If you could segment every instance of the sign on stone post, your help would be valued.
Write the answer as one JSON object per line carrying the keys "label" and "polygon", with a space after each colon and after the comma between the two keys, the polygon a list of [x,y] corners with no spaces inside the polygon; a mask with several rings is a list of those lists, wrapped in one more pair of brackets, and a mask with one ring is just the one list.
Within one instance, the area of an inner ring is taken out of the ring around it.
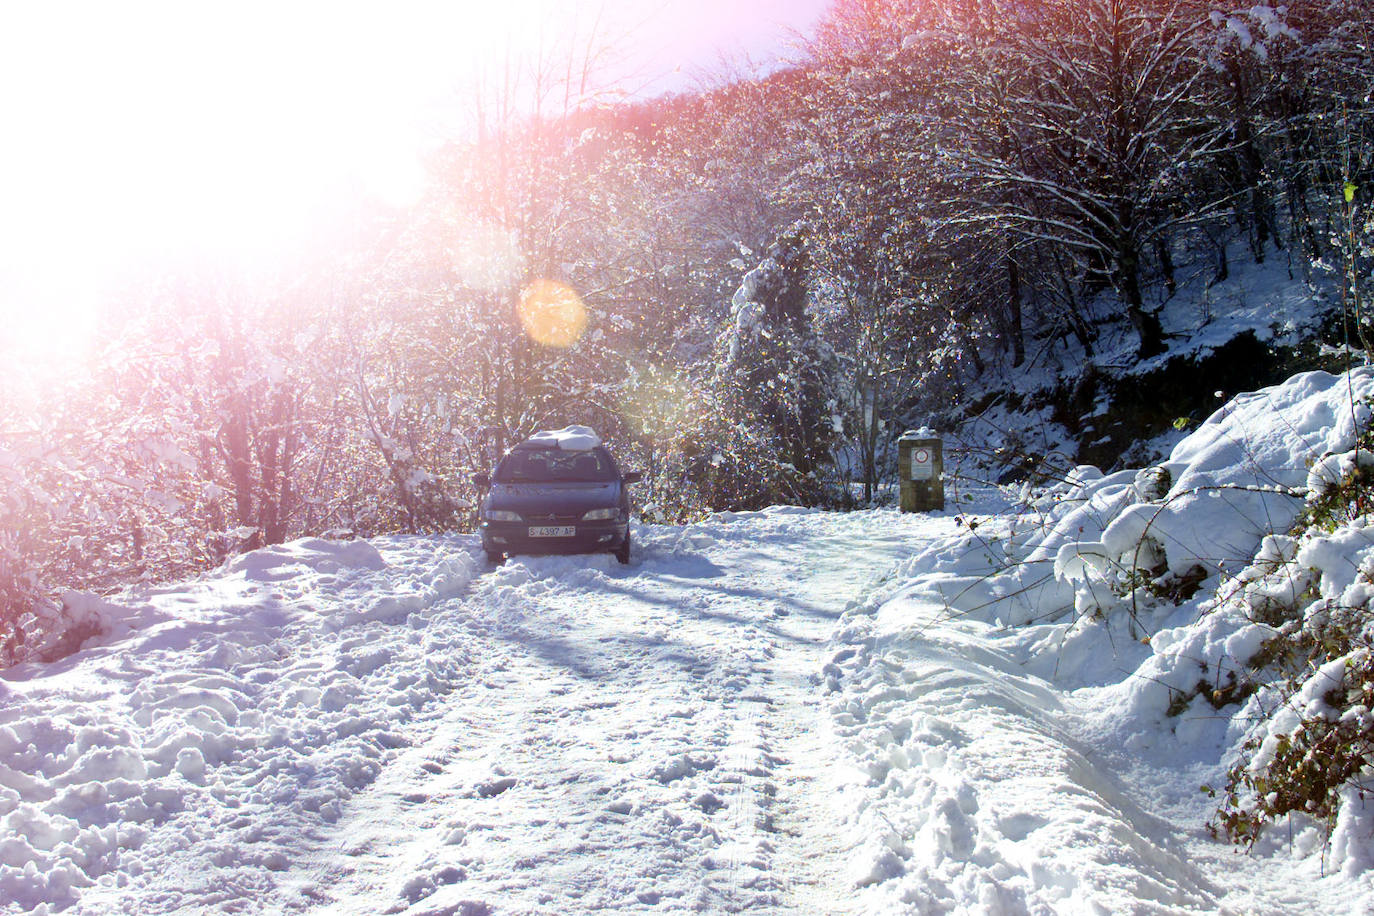
{"label": "sign on stone post", "polygon": [[919,430],[907,431],[898,439],[899,501],[900,509],[905,512],[935,511],[944,509],[943,460],[943,443],[937,434],[926,426]]}

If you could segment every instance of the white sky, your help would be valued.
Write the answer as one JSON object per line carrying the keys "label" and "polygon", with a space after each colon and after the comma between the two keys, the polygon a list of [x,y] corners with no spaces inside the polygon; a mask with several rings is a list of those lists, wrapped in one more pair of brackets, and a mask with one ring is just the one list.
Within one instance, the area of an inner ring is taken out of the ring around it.
{"label": "white sky", "polygon": [[418,2],[61,2],[0,2],[0,269],[0,334],[56,335],[80,324],[103,285],[128,266],[192,253],[226,260],[261,259],[307,233],[324,205],[358,190],[394,200],[406,200],[419,182],[416,154],[443,126],[461,121],[454,99],[480,59],[509,45],[517,54],[576,20],[585,30],[600,11],[603,35],[617,39],[631,89],[712,65],[722,47],[762,54],[782,46],[785,26],[804,29],[814,22],[827,0],[461,0]]}

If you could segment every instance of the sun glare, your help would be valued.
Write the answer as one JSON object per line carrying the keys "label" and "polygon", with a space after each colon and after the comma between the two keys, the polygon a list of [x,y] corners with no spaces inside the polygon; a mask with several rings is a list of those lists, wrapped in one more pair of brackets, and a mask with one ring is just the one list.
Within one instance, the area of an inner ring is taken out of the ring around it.
{"label": "sun glare", "polygon": [[[0,147],[0,239],[7,261],[0,273],[0,335],[69,344],[75,329],[88,327],[108,286],[190,260],[236,271],[275,266],[309,248],[338,243],[356,209],[346,202],[363,197],[403,207],[418,198],[423,186],[421,149],[469,122],[474,80],[499,91],[511,68],[547,67],[561,54],[585,54],[608,65],[600,89],[619,79],[627,92],[654,83],[638,78],[706,41],[707,22],[735,36],[780,9],[785,0],[761,0],[736,7],[726,0],[664,1],[648,9],[636,0],[419,0],[382,6],[350,2],[240,2],[233,5],[154,0],[127,3],[57,0],[8,6],[0,42],[0,117],[8,138]],[[502,237],[482,230],[456,266],[463,272],[513,273]]]}
{"label": "sun glare", "polygon": [[401,207],[417,198],[424,179],[419,157],[452,100],[453,60],[469,55],[513,22],[525,27],[526,4],[517,3],[513,18],[488,4],[400,4],[385,11],[348,4],[270,4],[249,2],[229,6],[177,2],[29,4],[9,10],[0,42],[0,107],[8,138],[0,149],[0,243],[6,247],[8,267],[0,276],[0,333],[49,340],[88,318],[107,286],[134,271],[164,269],[188,258],[250,270],[340,235],[339,215],[357,212],[347,201],[365,198]]}

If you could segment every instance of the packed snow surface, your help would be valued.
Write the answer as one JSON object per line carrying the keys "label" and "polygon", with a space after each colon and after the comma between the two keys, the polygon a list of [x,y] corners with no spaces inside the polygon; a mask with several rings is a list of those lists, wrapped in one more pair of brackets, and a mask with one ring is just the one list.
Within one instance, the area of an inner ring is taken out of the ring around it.
{"label": "packed snow surface", "polygon": [[[1316,588],[1354,600],[1353,559],[1374,548],[1359,526],[1303,540],[1230,525],[1234,514],[1292,521],[1304,483],[1361,463],[1342,414],[1371,379],[1311,375],[1230,405],[1181,444],[1164,467],[1114,476],[1083,467],[1026,515],[1009,514],[991,489],[947,512],[918,517],[887,510],[842,514],[787,508],[717,517],[689,527],[636,526],[637,551],[627,567],[603,557],[518,558],[488,566],[473,535],[342,542],[308,539],[246,554],[198,580],[89,604],[103,631],[67,660],[0,672],[0,907],[6,913],[215,912],[464,914],[677,913],[1374,913],[1369,857],[1371,821],[1353,798],[1333,843],[1300,818],[1247,856],[1207,835],[1203,782],[1215,783],[1256,709],[1193,704],[1180,717],[1163,707],[1207,665],[1254,650],[1254,623],[1221,598],[1131,607],[1110,579],[1144,538],[1154,561],[1173,568],[1177,551],[1216,583],[1234,552],[1239,595],[1278,601],[1284,585],[1265,572],[1306,557]],[[1296,700],[1313,704],[1339,671],[1318,671]]]}
{"label": "packed snow surface", "polygon": [[839,764],[815,675],[839,614],[933,522],[889,513],[842,515],[779,509],[685,528],[642,528],[633,564],[625,568],[605,557],[515,558],[501,568],[486,565],[472,536],[298,542],[249,553],[196,582],[160,589],[108,614],[109,633],[62,663],[11,669],[0,683],[0,894],[11,913],[48,908],[90,913],[203,911],[483,913],[830,911],[847,893],[826,778]]}

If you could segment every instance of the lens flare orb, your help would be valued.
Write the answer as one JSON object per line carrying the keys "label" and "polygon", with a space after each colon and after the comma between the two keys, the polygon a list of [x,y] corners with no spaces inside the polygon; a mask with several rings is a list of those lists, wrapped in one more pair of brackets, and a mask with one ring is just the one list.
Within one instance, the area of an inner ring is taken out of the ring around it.
{"label": "lens flare orb", "polygon": [[580,296],[567,285],[552,280],[539,280],[527,286],[521,296],[518,308],[520,319],[530,339],[546,346],[568,348],[577,343],[585,332],[588,322],[587,310]]}

